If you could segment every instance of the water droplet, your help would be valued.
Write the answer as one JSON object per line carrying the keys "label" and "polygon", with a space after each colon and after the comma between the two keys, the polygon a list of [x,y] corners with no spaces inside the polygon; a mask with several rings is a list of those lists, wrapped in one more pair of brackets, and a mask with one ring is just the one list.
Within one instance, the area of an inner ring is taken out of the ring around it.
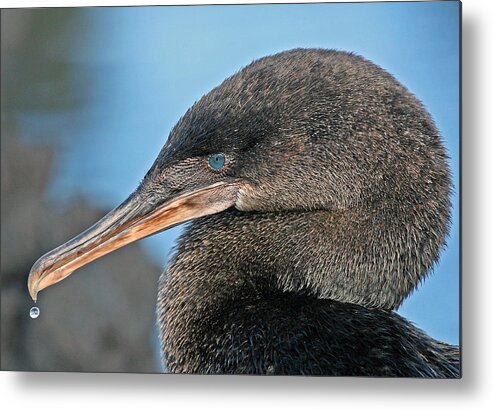
{"label": "water droplet", "polygon": [[32,307],[30,310],[30,316],[32,319],[36,319],[40,314],[40,309],[37,307]]}

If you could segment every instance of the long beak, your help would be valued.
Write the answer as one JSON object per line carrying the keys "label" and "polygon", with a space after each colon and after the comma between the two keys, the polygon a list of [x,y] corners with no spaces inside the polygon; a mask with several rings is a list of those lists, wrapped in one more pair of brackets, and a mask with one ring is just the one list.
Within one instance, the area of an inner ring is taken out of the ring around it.
{"label": "long beak", "polygon": [[223,211],[235,203],[239,187],[233,183],[219,182],[196,191],[179,195],[164,201],[159,205],[151,203],[137,191],[119,206],[110,212],[94,225],[74,238],[39,258],[31,269],[28,280],[28,288],[32,299],[36,301],[38,292],[64,279],[77,269],[102,256],[128,244],[189,220]]}

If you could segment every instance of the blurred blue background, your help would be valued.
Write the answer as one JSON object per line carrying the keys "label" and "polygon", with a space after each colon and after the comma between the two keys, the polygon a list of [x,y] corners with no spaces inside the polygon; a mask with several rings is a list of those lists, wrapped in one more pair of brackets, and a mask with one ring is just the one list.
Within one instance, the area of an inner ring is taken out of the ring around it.
{"label": "blurred blue background", "polygon": [[[48,51],[54,58],[60,58],[73,68],[69,73],[75,85],[84,80],[84,102],[69,110],[51,111],[27,108],[19,118],[22,134],[34,142],[58,135],[61,146],[46,196],[67,203],[81,192],[102,207],[112,208],[133,191],[157,155],[171,128],[191,104],[223,80],[257,58],[295,47],[318,47],[352,51],[362,55],[389,71],[422,101],[435,119],[449,153],[454,184],[452,229],[439,263],[433,273],[403,305],[398,311],[434,337],[456,345],[459,339],[459,2],[442,2],[217,6],[179,7],[95,8],[80,9],[77,23],[69,26],[67,36],[75,40],[77,47],[67,45],[63,38],[52,42]],[[158,264],[163,267],[180,227],[144,240],[145,247]]]}

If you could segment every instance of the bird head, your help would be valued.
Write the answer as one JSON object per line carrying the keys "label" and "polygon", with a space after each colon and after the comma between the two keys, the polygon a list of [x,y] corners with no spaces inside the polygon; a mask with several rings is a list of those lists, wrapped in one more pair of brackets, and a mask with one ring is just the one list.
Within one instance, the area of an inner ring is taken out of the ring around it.
{"label": "bird head", "polygon": [[445,156],[432,121],[420,103],[389,74],[363,58],[341,52],[317,50],[293,50],[258,60],[227,79],[193,105],[173,128],[164,147],[138,187],[129,198],[86,231],[40,258],[31,269],[27,285],[32,298],[41,290],[60,281],[85,264],[125,245],[189,220],[221,212],[232,207],[244,212],[279,212],[320,210],[339,211],[350,209],[391,209],[398,202],[403,207],[432,202],[445,217],[437,220],[435,229],[443,237],[448,217],[448,173],[445,163]]}

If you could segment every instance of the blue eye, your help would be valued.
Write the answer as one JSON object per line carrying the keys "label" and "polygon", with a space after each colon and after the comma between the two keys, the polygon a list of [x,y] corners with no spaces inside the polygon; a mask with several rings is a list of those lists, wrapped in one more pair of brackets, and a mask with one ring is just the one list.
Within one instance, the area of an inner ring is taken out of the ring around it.
{"label": "blue eye", "polygon": [[208,162],[209,166],[214,170],[221,170],[225,165],[225,161],[226,159],[224,154],[222,153],[216,153],[211,155],[210,156]]}

